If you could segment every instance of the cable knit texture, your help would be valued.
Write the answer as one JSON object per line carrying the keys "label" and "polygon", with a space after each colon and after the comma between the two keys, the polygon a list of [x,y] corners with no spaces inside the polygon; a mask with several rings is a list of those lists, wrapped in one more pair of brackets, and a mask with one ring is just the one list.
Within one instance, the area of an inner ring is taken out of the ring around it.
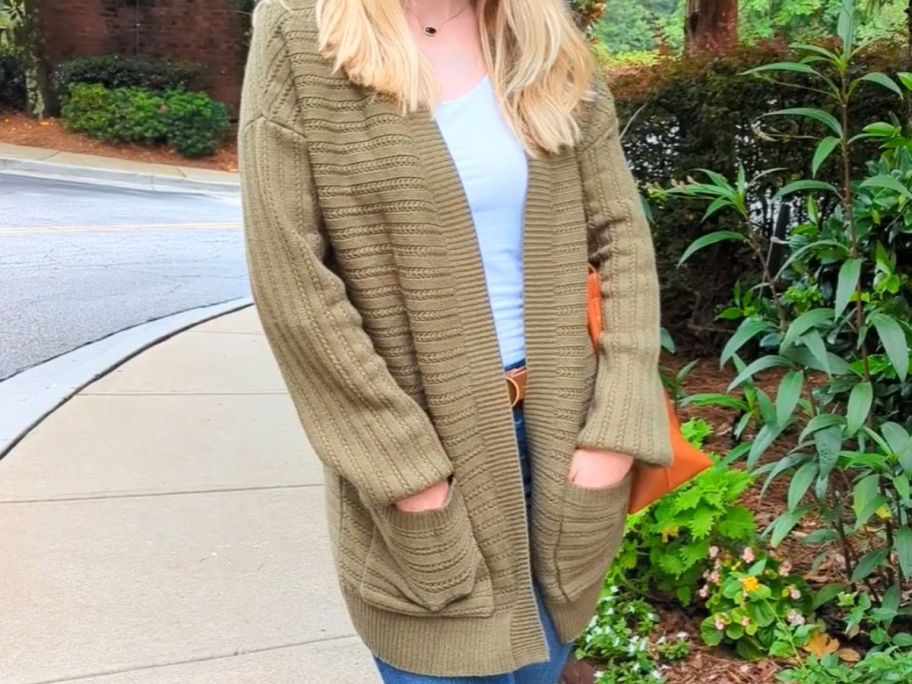
{"label": "cable knit texture", "polygon": [[[402,670],[441,676],[484,675],[510,671],[548,657],[532,589],[537,581],[563,641],[574,639],[591,617],[604,575],[621,539],[631,480],[601,491],[570,486],[567,476],[573,452],[579,446],[624,452],[652,465],[671,462],[667,417],[656,366],[659,352],[659,295],[651,238],[621,150],[612,98],[601,83],[580,115],[585,136],[574,150],[531,160],[523,242],[526,351],[530,380],[524,409],[535,491],[529,529],[513,423],[475,229],[460,181],[438,127],[427,112],[402,116],[393,100],[351,83],[318,53],[313,0],[261,0],[256,12],[239,132],[247,256],[259,315],[307,436],[325,467],[329,531],[342,592],[359,635],[377,656]],[[603,284],[605,328],[597,361],[586,330],[588,259],[599,264]],[[454,485],[444,509],[423,514],[399,513],[393,503],[452,476]]]}

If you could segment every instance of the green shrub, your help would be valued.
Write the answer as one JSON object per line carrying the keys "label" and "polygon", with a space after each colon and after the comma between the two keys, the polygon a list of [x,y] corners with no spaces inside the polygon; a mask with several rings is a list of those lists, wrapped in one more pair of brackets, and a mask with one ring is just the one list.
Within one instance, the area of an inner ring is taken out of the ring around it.
{"label": "green shrub", "polygon": [[[720,355],[723,366],[731,362],[739,373],[728,389],[748,397],[751,440],[734,450],[756,474],[768,474],[765,487],[778,478],[788,478],[787,509],[767,529],[774,548],[807,519],[816,528],[801,541],[818,549],[817,562],[838,558],[839,585],[857,587],[863,582],[869,595],[852,608],[848,635],[875,619],[869,637],[875,645],[888,642],[897,622],[912,613],[912,383],[909,360],[912,347],[912,141],[905,118],[894,117],[871,123],[868,107],[886,94],[893,104],[881,107],[881,116],[903,109],[911,96],[912,74],[871,71],[859,60],[851,0],[846,0],[840,17],[837,42],[830,51],[814,45],[797,48],[801,61],[771,64],[753,69],[753,77],[777,81],[800,74],[794,89],[804,96],[796,108],[767,112],[786,137],[797,120],[806,130],[802,173],[783,179],[771,202],[794,202],[803,208],[802,219],[772,239],[750,210],[751,198],[773,173],[759,180],[740,169],[733,181],[711,170],[700,173],[701,180],[673,191],[709,204],[708,214],[728,216],[733,229],[702,236],[684,256],[723,240],[748,247],[762,276],[746,284],[755,295],[748,305],[737,297],[729,317],[741,322]],[[758,375],[775,367],[781,376],[774,399],[755,383]],[[773,135],[784,148],[792,138]]]}
{"label": "green shrub", "polygon": [[176,150],[187,157],[195,157],[213,154],[216,150],[219,142],[227,132],[230,124],[227,110],[224,104],[213,100],[203,93],[195,93],[183,91],[174,91],[167,94],[163,120],[167,133],[168,143]]}
{"label": "green shrub", "polygon": [[197,89],[203,86],[204,65],[187,62],[177,62],[145,58],[123,57],[116,55],[80,58],[61,63],[54,71],[53,78],[54,89],[60,98],[65,100],[73,84],[98,84],[110,89],[125,88],[141,88],[158,92],[173,90]]}
{"label": "green shrub", "polygon": [[608,584],[603,591],[594,616],[587,628],[577,641],[576,658],[596,661],[606,668],[596,674],[595,684],[658,684],[665,681],[660,670],[661,663],[682,660],[688,657],[691,649],[686,633],[680,633],[671,638],[654,635],[659,623],[658,613],[647,601],[628,592],[621,591],[618,586]]}
{"label": "green shrub", "polygon": [[[739,48],[726,55],[663,60],[658,65],[633,68],[628,66],[609,75],[624,135],[623,144],[635,176],[647,195],[654,187],[667,187],[696,173],[696,169],[709,168],[733,177],[742,164],[750,177],[766,169],[781,169],[754,187],[748,200],[756,215],[759,229],[769,234],[777,224],[779,203],[772,201],[773,189],[802,174],[813,154],[815,142],[802,137],[815,130],[813,122],[775,123],[789,137],[774,142],[756,128],[770,110],[820,105],[824,96],[806,93],[791,87],[797,79],[794,74],[784,74],[774,82],[740,76],[746,69],[788,58],[788,50],[782,45],[768,44]],[[652,201],[653,226],[663,292],[663,324],[683,347],[697,343],[719,347],[730,326],[715,317],[728,303],[733,286],[739,278],[749,279],[758,271],[750,250],[743,245],[723,244],[710,248],[680,269],[676,265],[688,244],[711,230],[730,228],[734,223],[729,217],[716,215],[708,225],[700,222],[705,207],[689,201],[663,202],[660,196]],[[891,111],[904,120],[906,110],[891,93],[871,90],[852,104],[852,118],[861,125],[888,118]],[[864,50],[853,68],[859,71],[874,69],[893,74],[904,67],[902,47],[884,42]],[[859,169],[870,156],[871,148],[859,144],[853,161]],[[823,180],[832,180],[838,169],[834,163],[822,168]],[[792,205],[792,226],[801,212],[800,206]]]}
{"label": "green shrub", "polygon": [[734,644],[738,653],[744,658],[753,660],[768,656],[787,658],[799,655],[798,649],[807,644],[811,636],[820,629],[808,620],[812,616],[813,608],[811,590],[802,578],[791,576],[788,562],[782,563],[762,552],[747,546],[737,558],[728,552],[716,556],[712,570],[706,573],[706,582],[699,595],[708,597],[706,604],[711,613],[701,624],[701,632],[704,642],[713,647],[723,643]]}
{"label": "green shrub", "polygon": [[753,541],[756,535],[756,522],[751,511],[739,503],[743,494],[755,481],[747,472],[718,465],[629,519],[627,532],[608,580],[629,587],[644,595],[651,596],[658,594],[673,597],[686,606],[693,601],[702,578],[719,548],[729,548]]}
{"label": "green shrub", "polygon": [[74,84],[62,110],[65,126],[71,130],[85,133],[104,140],[129,142],[150,145],[166,143],[184,156],[194,157],[213,153],[230,126],[225,106],[204,94],[177,90],[162,94],[139,88],[109,89],[99,85]]}
{"label": "green shrub", "polygon": [[94,137],[107,139],[107,134],[112,128],[115,116],[113,91],[107,89],[99,85],[74,85],[71,91],[71,95],[65,103],[62,109],[64,124],[69,130],[86,133]]}
{"label": "green shrub", "polygon": [[846,663],[841,661],[837,654],[829,654],[820,658],[813,656],[796,667],[781,672],[776,678],[780,681],[795,684],[904,684],[912,680],[912,654],[906,649],[891,648],[885,651],[870,652],[860,663]]}
{"label": "green shrub", "polygon": [[24,109],[27,101],[25,77],[21,56],[17,49],[7,45],[0,45],[0,106],[6,106],[15,109]]}

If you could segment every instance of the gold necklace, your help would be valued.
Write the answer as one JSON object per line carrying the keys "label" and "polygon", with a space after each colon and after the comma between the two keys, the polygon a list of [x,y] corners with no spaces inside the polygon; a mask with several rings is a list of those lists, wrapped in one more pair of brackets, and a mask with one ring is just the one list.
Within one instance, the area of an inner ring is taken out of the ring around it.
{"label": "gold necklace", "polygon": [[468,8],[472,7],[472,2],[469,2],[459,11],[437,24],[429,24],[422,21],[413,11],[409,4],[406,8],[407,12],[414,17],[422,28],[424,34],[429,37],[436,37],[444,26],[451,21],[462,15]]}

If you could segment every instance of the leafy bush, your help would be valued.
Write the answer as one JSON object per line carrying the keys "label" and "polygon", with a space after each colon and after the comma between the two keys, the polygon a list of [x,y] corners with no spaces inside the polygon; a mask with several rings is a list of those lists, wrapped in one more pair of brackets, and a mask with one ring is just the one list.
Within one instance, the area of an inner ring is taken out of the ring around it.
{"label": "leafy bush", "polygon": [[[898,73],[897,78],[859,66],[851,0],[845,0],[839,24],[839,42],[832,50],[818,46],[798,46],[800,62],[775,63],[752,70],[754,74],[769,81],[799,75],[793,89],[808,95],[806,104],[769,113],[776,120],[800,120],[811,143],[804,161],[812,177],[795,177],[767,197],[772,204],[800,197],[805,216],[780,235],[769,236],[751,208],[751,198],[772,174],[750,180],[742,168],[734,182],[715,172],[706,172],[706,183],[693,183],[674,192],[712,202],[707,214],[730,213],[733,228],[702,237],[687,251],[691,254],[724,240],[746,246],[755,257],[751,305],[733,307],[731,317],[743,319],[723,351],[721,363],[733,362],[739,373],[730,390],[747,386],[753,398],[748,416],[756,437],[736,451],[754,469],[775,444],[788,452],[756,470],[770,481],[789,475],[788,510],[770,527],[771,543],[777,546],[805,518],[812,515],[824,525],[803,540],[822,549],[818,558],[839,558],[844,585],[864,583],[878,616],[908,614],[912,572],[912,384],[909,378],[912,302],[912,143],[899,119],[869,123],[854,105],[888,96],[899,104],[912,88],[912,74]],[[752,384],[756,375],[774,367],[784,373],[775,400]],[[870,156],[872,141],[878,158],[864,166],[857,163],[858,156]],[[771,132],[772,138],[791,140],[788,123],[784,133]],[[822,171],[834,160],[831,179]]]}
{"label": "leafy bush", "polygon": [[[741,165],[750,178],[767,169],[780,169],[751,186],[747,204],[755,212],[758,231],[769,236],[778,225],[780,202],[771,200],[776,188],[801,175],[814,151],[814,143],[803,136],[815,130],[813,121],[796,121],[781,129],[788,137],[773,141],[765,131],[758,131],[757,122],[771,110],[823,104],[823,95],[795,89],[798,74],[782,74],[773,81],[743,78],[740,74],[753,67],[787,59],[788,50],[781,45],[769,44],[739,48],[724,56],[712,55],[684,60],[665,59],[655,66],[637,68],[625,67],[609,75],[624,133],[622,142],[635,175],[645,192],[685,180],[703,167],[734,177]],[[666,203],[660,195],[651,201],[653,227],[663,291],[663,324],[682,345],[719,345],[731,327],[715,318],[729,300],[735,282],[758,273],[750,248],[739,244],[718,244],[699,254],[682,268],[676,268],[681,254],[691,242],[713,229],[732,229],[733,218],[716,214],[707,225],[701,225],[702,208],[698,203],[680,199]],[[891,93],[871,89],[851,103],[852,118],[862,126],[882,119],[892,111],[904,119],[906,110]],[[852,68],[855,72],[871,69],[894,73],[905,63],[901,46],[881,42],[859,54]],[[852,156],[854,169],[863,169],[872,148],[861,142]],[[834,181],[839,168],[831,164],[822,167],[822,178]],[[795,203],[789,207],[797,215],[802,209]]]}
{"label": "leafy bush", "polygon": [[859,663],[849,664],[843,663],[835,653],[820,657],[813,656],[798,667],[785,670],[778,675],[778,679],[783,682],[806,684],[903,684],[912,680],[912,653],[894,648],[881,652],[871,652]]}
{"label": "leafy bush", "polygon": [[136,88],[108,89],[99,85],[74,84],[71,88],[69,97],[63,107],[64,122],[68,129],[85,133],[104,140],[132,142],[149,145],[166,143],[182,154],[192,157],[215,153],[220,140],[228,130],[229,120],[225,106],[200,93],[173,91],[162,94]]}
{"label": "leafy bush", "polygon": [[168,143],[181,154],[190,157],[196,157],[212,154],[216,151],[219,141],[226,133],[230,124],[227,109],[222,103],[213,100],[205,94],[182,91],[175,91],[168,94],[162,119],[167,132]]}
{"label": "leafy bush", "polygon": [[629,593],[620,591],[617,585],[606,585],[594,616],[586,630],[577,641],[577,658],[595,660],[605,665],[605,669],[596,675],[596,684],[653,684],[664,681],[659,668],[661,661],[675,661],[684,659],[690,654],[690,645],[686,633],[680,633],[672,639],[663,636],[653,638],[658,624],[658,614],[648,602]]}
{"label": "leafy bush", "polygon": [[21,57],[17,49],[7,45],[0,44],[0,106],[6,106],[16,109],[24,109],[27,101],[25,76]]}
{"label": "leafy bush", "polygon": [[704,642],[711,646],[727,643],[734,644],[739,655],[748,659],[756,659],[769,655],[780,657],[795,657],[799,648],[807,643],[816,626],[807,622],[813,607],[810,589],[802,578],[791,576],[788,563],[781,563],[762,552],[747,546],[739,557],[724,552],[716,555],[713,568],[706,574],[706,582],[699,595],[707,597],[706,604],[711,613],[701,624],[701,632]]}
{"label": "leafy bush", "polygon": [[68,96],[71,86],[75,84],[96,84],[110,89],[127,88],[141,88],[158,92],[196,89],[201,88],[204,71],[203,65],[196,63],[171,61],[113,55],[79,58],[62,63],[54,69],[53,80],[54,88],[60,98],[65,100]]}
{"label": "leafy bush", "polygon": [[[607,581],[629,587],[644,595],[662,594],[674,597],[685,606],[692,602],[700,582],[710,565],[715,547],[729,548],[752,542],[757,532],[755,520],[751,511],[739,503],[743,493],[754,483],[754,478],[744,471],[718,465],[629,519],[625,538]],[[685,436],[698,446],[712,431],[704,421],[690,421],[681,426]]]}

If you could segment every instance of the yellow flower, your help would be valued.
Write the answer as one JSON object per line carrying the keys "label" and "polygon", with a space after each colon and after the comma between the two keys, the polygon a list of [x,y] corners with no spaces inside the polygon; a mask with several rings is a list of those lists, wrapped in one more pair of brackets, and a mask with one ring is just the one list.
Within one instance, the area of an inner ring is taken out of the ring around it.
{"label": "yellow flower", "polygon": [[760,588],[760,584],[757,578],[752,576],[748,576],[742,580],[742,587],[746,593],[751,593],[756,592]]}
{"label": "yellow flower", "polygon": [[668,542],[670,538],[676,538],[679,534],[679,526],[672,526],[662,531],[662,538],[663,542]]}

